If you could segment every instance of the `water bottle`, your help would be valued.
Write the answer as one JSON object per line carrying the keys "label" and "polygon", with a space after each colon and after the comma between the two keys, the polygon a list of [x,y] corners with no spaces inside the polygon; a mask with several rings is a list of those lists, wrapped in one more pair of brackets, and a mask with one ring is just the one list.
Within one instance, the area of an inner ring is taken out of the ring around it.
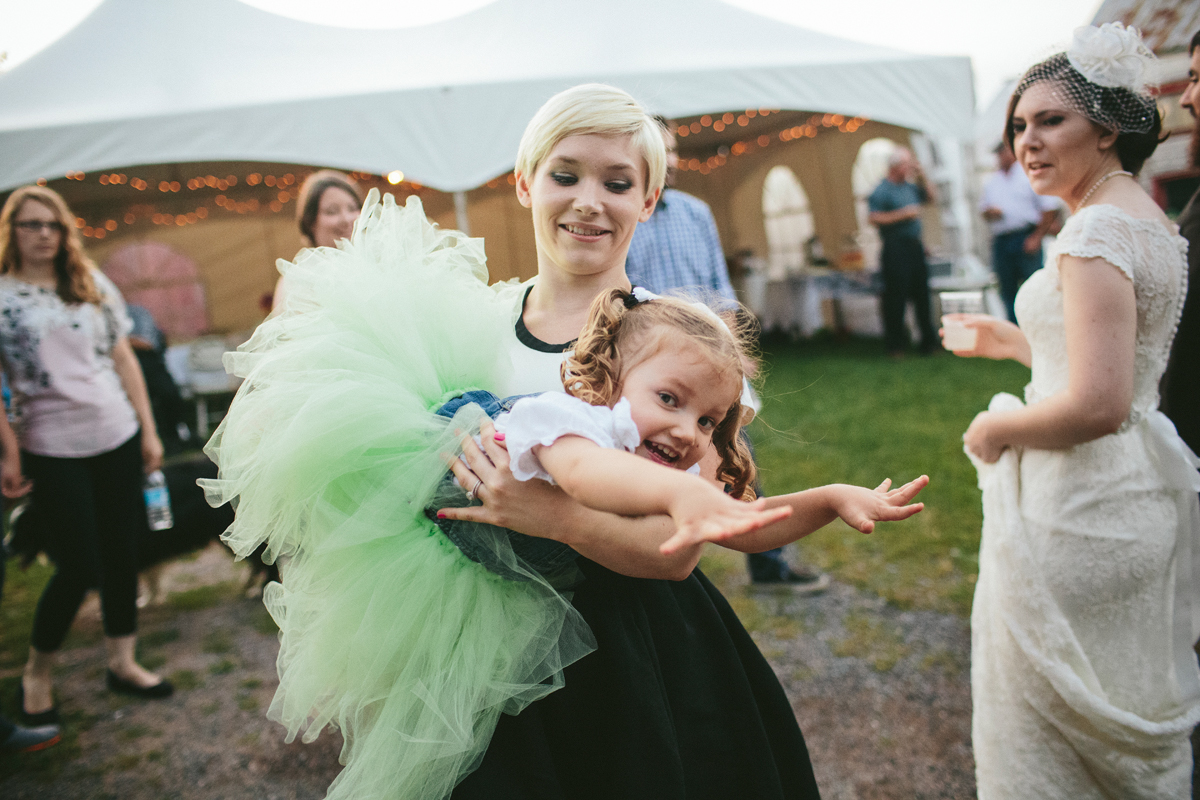
{"label": "water bottle", "polygon": [[173,527],[173,519],[168,491],[164,474],[161,470],[156,470],[147,476],[144,485],[144,494],[148,524],[151,530],[156,531],[166,530]]}

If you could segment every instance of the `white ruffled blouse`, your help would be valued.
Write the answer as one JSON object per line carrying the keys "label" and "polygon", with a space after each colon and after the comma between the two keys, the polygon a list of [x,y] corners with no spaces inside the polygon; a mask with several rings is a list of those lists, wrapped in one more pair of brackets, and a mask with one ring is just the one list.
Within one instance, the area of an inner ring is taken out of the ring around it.
{"label": "white ruffled blouse", "polygon": [[623,398],[612,408],[592,405],[564,393],[548,392],[518,400],[509,412],[499,415],[495,421],[496,431],[504,434],[513,476],[522,481],[538,478],[553,483],[553,479],[543,468],[534,451],[537,446],[549,446],[563,436],[570,435],[584,437],[607,449],[619,449],[633,453],[642,439],[632,419],[629,401]]}

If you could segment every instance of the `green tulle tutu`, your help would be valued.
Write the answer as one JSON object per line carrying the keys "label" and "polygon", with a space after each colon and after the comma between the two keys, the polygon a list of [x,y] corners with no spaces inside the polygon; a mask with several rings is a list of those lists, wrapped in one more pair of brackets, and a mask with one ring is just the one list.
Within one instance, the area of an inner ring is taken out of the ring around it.
{"label": "green tulle tutu", "polygon": [[344,769],[330,789],[329,798],[443,798],[479,762],[501,712],[513,713],[562,685],[562,668],[595,648],[589,629],[562,594],[513,554],[503,535],[487,544],[527,580],[506,580],[465,557],[423,514],[446,470],[446,457],[459,454],[455,430],[477,431],[482,411],[472,404],[447,421],[431,411],[467,388],[495,388],[509,367],[503,344],[511,334],[514,310],[511,298],[488,287],[481,241],[432,227],[415,197],[402,207],[372,191],[348,245],[304,251],[294,264],[282,264],[288,291],[285,311],[261,324],[250,341],[226,357],[228,370],[246,379],[206,450],[220,468],[219,479],[203,482],[211,504],[233,503],[237,519],[223,538],[243,558],[265,542],[267,561],[283,556],[282,584],[269,584],[263,599],[280,628],[279,686],[267,715],[286,726],[288,739],[313,740],[327,724],[342,730]]}

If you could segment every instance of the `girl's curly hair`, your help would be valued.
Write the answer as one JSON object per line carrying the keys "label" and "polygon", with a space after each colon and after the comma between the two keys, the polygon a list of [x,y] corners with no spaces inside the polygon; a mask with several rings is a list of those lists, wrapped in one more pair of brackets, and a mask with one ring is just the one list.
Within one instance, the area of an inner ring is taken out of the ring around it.
{"label": "girl's curly hair", "polygon": [[[673,297],[660,297],[648,302],[640,302],[631,294],[618,288],[600,294],[590,306],[588,319],[572,353],[563,362],[561,376],[567,393],[592,405],[610,406],[616,401],[624,371],[653,355],[665,341],[683,337],[706,353],[717,370],[743,379],[746,374],[746,364],[752,363],[751,325],[746,323],[747,315],[733,315],[726,324],[713,312],[704,307]],[[728,486],[730,495],[743,500],[754,500],[753,486],[756,470],[748,445],[739,434],[742,426],[743,410],[740,400],[736,400],[714,430],[712,442],[722,460],[716,477]]]}

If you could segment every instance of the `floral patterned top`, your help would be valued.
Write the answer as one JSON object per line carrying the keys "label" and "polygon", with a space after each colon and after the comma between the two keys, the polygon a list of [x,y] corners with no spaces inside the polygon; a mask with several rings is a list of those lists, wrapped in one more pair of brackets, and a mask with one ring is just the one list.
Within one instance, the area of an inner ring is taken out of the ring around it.
{"label": "floral patterned top", "polygon": [[110,451],[137,433],[139,422],[113,365],[112,350],[121,337],[127,336],[132,325],[118,288],[98,270],[91,274],[102,297],[102,303],[65,304],[56,292],[0,274],[0,362],[13,396],[12,417],[22,449],[38,455],[61,457],[86,457]]}

